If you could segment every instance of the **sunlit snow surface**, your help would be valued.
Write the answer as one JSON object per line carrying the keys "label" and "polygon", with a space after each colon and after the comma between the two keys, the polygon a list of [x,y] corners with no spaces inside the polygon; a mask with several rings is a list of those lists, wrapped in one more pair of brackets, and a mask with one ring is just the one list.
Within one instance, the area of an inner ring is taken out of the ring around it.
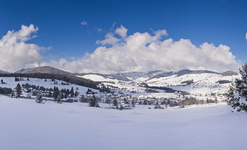
{"label": "sunlit snow surface", "polygon": [[232,113],[230,107],[225,104],[211,105],[207,105],[182,109],[174,108],[176,109],[160,110],[148,109],[149,106],[137,106],[135,109],[122,111],[88,107],[88,104],[75,103],[71,104],[66,103],[58,104],[51,102],[47,102],[44,104],[36,104],[34,100],[16,99],[12,99],[4,96],[0,96],[0,150],[127,150],[174,150],[199,150],[230,150],[244,148],[246,144],[247,122],[247,117],[246,113]]}

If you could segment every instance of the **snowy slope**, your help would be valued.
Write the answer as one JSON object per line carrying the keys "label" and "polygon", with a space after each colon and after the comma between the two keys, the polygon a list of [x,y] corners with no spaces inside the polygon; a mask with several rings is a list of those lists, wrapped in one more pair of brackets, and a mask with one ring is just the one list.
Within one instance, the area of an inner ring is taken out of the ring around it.
{"label": "snowy slope", "polygon": [[201,73],[203,74],[188,74],[180,76],[176,75],[173,75],[168,77],[164,77],[152,79],[147,81],[148,84],[154,86],[161,86],[176,85],[180,85],[184,84],[182,82],[186,81],[193,80],[194,83],[201,84],[213,84],[220,80],[227,80],[231,81],[235,79],[239,75],[229,76],[223,76],[219,74]]}
{"label": "snowy slope", "polygon": [[[160,77],[158,76],[154,78],[152,75],[150,79],[146,76],[142,76],[138,78],[136,78],[131,81],[119,81],[121,80],[107,78],[100,75],[93,75],[95,74],[85,75],[81,77],[86,78],[95,81],[103,82],[104,84],[120,88],[121,89],[127,89],[125,90],[140,92],[145,93],[145,87],[140,87],[141,83],[145,83],[149,86],[162,87],[168,87],[174,89],[174,90],[185,91],[195,95],[202,94],[204,95],[214,93],[223,94],[227,91],[230,84],[230,83],[219,84],[218,81],[226,81],[231,82],[235,80],[237,78],[239,78],[239,75],[235,75],[225,76],[221,74],[216,73],[212,73],[203,71],[207,73],[197,73],[180,75],[176,74],[164,77]],[[190,84],[186,84],[186,82],[190,82],[194,82]]]}
{"label": "snowy slope", "polygon": [[83,77],[81,78],[89,79],[93,81],[100,82],[117,82],[118,80],[117,79],[107,78],[101,75],[93,74],[86,74],[88,75],[78,76],[79,77]]}
{"label": "snowy slope", "polygon": [[243,149],[246,144],[246,130],[247,118],[246,113],[232,113],[229,107],[221,104],[208,107],[181,109],[159,110],[147,109],[147,107],[140,106],[135,109],[126,111],[122,111],[94,108],[90,108],[86,105],[76,103],[72,104],[58,104],[51,102],[43,104],[36,104],[34,100],[16,99],[11,99],[0,95],[0,113],[1,117],[0,122],[0,147],[4,150],[83,150],[151,150],[162,150],[166,149],[171,150],[224,150]]}
{"label": "snowy slope", "polygon": [[[203,74],[188,74],[180,76],[176,75],[148,80],[147,83],[150,86],[168,86],[176,90],[179,90],[188,92],[192,94],[206,94],[217,93],[221,94],[226,93],[229,87],[230,83],[220,84],[219,85],[218,81],[229,81],[231,82],[240,77],[239,75],[227,76],[223,76],[220,74],[201,73]],[[185,82],[188,81],[193,81],[193,83],[188,85]]]}

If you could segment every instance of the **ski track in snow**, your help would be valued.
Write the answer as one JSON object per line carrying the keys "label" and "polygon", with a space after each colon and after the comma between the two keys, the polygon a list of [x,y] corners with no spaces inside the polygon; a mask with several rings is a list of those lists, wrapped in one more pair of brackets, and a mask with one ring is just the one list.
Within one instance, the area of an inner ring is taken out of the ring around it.
{"label": "ski track in snow", "polygon": [[182,109],[176,109],[160,110],[148,109],[149,106],[137,106],[135,109],[122,111],[96,108],[90,108],[87,104],[77,103],[69,104],[67,103],[59,104],[52,102],[47,102],[44,104],[37,104],[34,100],[18,99],[12,99],[4,96],[0,96],[0,149],[5,150],[97,150],[162,150],[166,149],[171,150],[228,150],[237,149],[245,147],[247,126],[247,118],[246,113],[232,113],[230,107],[225,104],[221,104],[209,106],[193,107]]}

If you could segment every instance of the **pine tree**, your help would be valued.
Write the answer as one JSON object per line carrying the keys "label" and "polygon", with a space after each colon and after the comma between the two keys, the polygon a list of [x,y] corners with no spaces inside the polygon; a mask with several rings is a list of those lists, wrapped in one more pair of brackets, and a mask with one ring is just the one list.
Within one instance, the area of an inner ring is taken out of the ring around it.
{"label": "pine tree", "polygon": [[67,98],[70,92],[69,93],[69,89],[67,89],[65,94],[65,98]]}
{"label": "pine tree", "polygon": [[74,90],[72,86],[70,93],[72,98],[73,96],[74,98],[75,92],[74,94]]}
{"label": "pine tree", "polygon": [[75,97],[76,97],[80,94],[79,93],[77,90],[75,93]]}
{"label": "pine tree", "polygon": [[17,97],[20,97],[21,93],[22,93],[20,84],[18,83],[16,87],[16,91]]}
{"label": "pine tree", "polygon": [[234,85],[234,87],[230,88],[228,94],[228,100],[231,106],[233,107],[234,111],[239,111],[243,110],[247,111],[247,78],[247,64],[244,64],[240,70],[241,78],[242,79],[236,79],[233,85]]}
{"label": "pine tree", "polygon": [[114,105],[116,109],[120,108],[118,106],[118,102],[116,98],[113,100],[113,107]]}
{"label": "pine tree", "polygon": [[54,87],[54,100],[56,101],[59,95],[59,91],[58,87]]}

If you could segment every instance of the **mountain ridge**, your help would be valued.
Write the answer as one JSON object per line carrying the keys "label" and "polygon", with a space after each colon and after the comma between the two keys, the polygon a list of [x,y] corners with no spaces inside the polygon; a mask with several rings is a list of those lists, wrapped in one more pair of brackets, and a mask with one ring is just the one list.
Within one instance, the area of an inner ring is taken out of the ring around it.
{"label": "mountain ridge", "polygon": [[6,71],[0,70],[0,74],[8,74],[10,73]]}
{"label": "mountain ridge", "polygon": [[43,67],[30,68],[22,69],[15,72],[13,73],[28,74],[38,73],[47,74],[51,74],[66,75],[72,75],[72,73],[61,70],[50,66],[41,66]]}
{"label": "mountain ridge", "polygon": [[[220,73],[212,71],[206,70],[194,70],[186,69],[180,70],[176,72],[170,71],[168,72],[160,70],[156,70],[147,72],[148,73],[133,71],[135,72],[128,72],[111,74],[91,73],[72,73],[58,69],[54,67],[48,66],[41,66],[43,67],[39,67],[31,68],[21,69],[13,73],[22,74],[33,74],[37,73],[46,74],[65,75],[74,75],[78,76],[91,75],[97,75],[105,77],[103,78],[116,79],[122,81],[134,81],[141,78],[144,80],[142,81],[147,81],[155,78],[168,77],[173,75],[182,76],[188,74],[200,74],[204,73],[217,74],[224,76],[230,76],[237,75],[237,73],[232,71],[227,71]],[[10,72],[2,71],[0,69],[0,74],[7,74]]]}

